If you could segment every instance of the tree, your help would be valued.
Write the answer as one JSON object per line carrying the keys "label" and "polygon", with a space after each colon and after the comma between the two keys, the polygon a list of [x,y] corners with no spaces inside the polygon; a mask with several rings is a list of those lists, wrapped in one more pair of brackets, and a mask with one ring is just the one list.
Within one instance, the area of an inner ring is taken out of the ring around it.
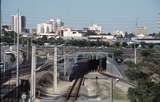
{"label": "tree", "polygon": [[115,42],[114,47],[119,48],[121,47],[121,43],[119,42]]}
{"label": "tree", "polygon": [[131,38],[136,36],[132,33],[127,34],[129,33],[125,33],[125,37],[128,39],[132,39]]}
{"label": "tree", "polygon": [[41,39],[43,43],[47,42],[48,39],[46,35],[43,35]]}
{"label": "tree", "polygon": [[122,57],[123,52],[122,49],[117,48],[119,49],[116,48],[113,50],[114,58],[116,61],[116,62],[121,63],[123,60],[123,55]]}
{"label": "tree", "polygon": [[150,43],[149,45],[148,43],[148,47],[151,49],[154,48],[154,44]]}
{"label": "tree", "polygon": [[125,72],[125,73],[129,80],[130,80],[136,84],[136,87],[132,88],[131,87],[128,91],[128,96],[131,102],[160,102],[160,91],[157,90],[160,90],[160,68],[159,70],[160,63],[159,63],[160,61],[159,56],[160,58],[160,54],[154,54],[156,53],[160,53],[158,50],[149,49],[145,49],[141,51],[141,58],[139,63],[135,64],[131,62],[126,64],[128,65],[128,69]]}
{"label": "tree", "polygon": [[160,38],[160,32],[155,35],[157,37],[155,38]]}
{"label": "tree", "polygon": [[123,47],[127,47],[129,45],[125,42],[123,42],[122,45]]}
{"label": "tree", "polygon": [[12,31],[3,31],[4,35],[2,36],[1,37],[1,42],[5,42],[9,45],[12,45],[14,43],[14,39],[15,41],[17,40],[13,38],[16,38],[17,34],[16,32]]}

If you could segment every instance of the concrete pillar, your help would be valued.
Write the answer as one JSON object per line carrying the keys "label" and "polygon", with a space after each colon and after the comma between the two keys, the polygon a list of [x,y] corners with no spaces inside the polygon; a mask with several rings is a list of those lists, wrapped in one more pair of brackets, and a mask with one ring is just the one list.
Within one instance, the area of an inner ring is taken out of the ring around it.
{"label": "concrete pillar", "polygon": [[78,54],[77,53],[74,57],[74,63],[77,63]]}
{"label": "concrete pillar", "polygon": [[36,85],[36,47],[34,46],[32,46],[32,61],[31,65],[32,63],[31,72],[31,102],[35,102],[35,97],[36,93],[35,89]]}
{"label": "concrete pillar", "polygon": [[26,57],[28,58],[26,58],[28,62],[29,58],[29,39],[27,37],[27,56]]}
{"label": "concrete pillar", "polygon": [[66,76],[68,64],[67,54],[66,56],[64,53],[64,79]]}
{"label": "concrete pillar", "polygon": [[3,71],[5,74],[6,68],[6,62],[5,64],[6,60],[6,55],[4,51],[4,62],[3,60],[4,64],[3,68],[4,67]]}
{"label": "concrete pillar", "polygon": [[102,56],[99,56],[100,61],[99,59],[99,66],[101,70],[102,68]]}
{"label": "concrete pillar", "polygon": [[96,60],[98,60],[99,56],[98,54],[95,54]]}
{"label": "concrete pillar", "polygon": [[108,68],[108,52],[106,55],[106,72]]}
{"label": "concrete pillar", "polygon": [[[47,58],[48,63],[50,59],[48,58],[50,58],[50,54],[48,52],[46,56]],[[53,57],[52,56],[52,58],[53,58]]]}
{"label": "concrete pillar", "polygon": [[110,102],[113,102],[113,78],[111,78],[111,81],[110,85],[111,85],[110,89],[110,93],[111,97],[110,98]]}
{"label": "concrete pillar", "polygon": [[[111,98],[110,102],[113,102],[113,78],[111,78]],[[111,68],[111,73],[113,73],[113,64]],[[112,54],[112,60],[111,60],[113,63],[114,54]]]}
{"label": "concrete pillar", "polygon": [[54,84],[54,91],[56,91],[57,87],[57,47],[55,47],[54,50],[54,65],[53,69],[54,67],[53,71],[54,81],[53,80]]}
{"label": "concrete pillar", "polygon": [[111,67],[110,65],[111,69],[111,74],[113,74],[113,64],[114,58],[114,54],[112,54],[111,65],[110,63]]}
{"label": "concrete pillar", "polygon": [[134,62],[136,65],[137,61],[137,55],[136,52],[137,54],[135,43],[134,45]]}

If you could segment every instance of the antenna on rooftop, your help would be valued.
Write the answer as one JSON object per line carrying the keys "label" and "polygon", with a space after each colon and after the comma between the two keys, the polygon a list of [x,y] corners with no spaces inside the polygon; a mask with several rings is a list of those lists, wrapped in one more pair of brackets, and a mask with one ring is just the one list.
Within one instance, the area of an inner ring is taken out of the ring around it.
{"label": "antenna on rooftop", "polygon": [[138,18],[136,18],[136,29],[138,26]]}

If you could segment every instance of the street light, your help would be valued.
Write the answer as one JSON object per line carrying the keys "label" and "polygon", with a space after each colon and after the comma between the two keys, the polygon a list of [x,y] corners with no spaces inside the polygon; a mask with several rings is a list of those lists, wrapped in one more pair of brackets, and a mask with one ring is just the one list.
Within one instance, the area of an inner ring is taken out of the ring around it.
{"label": "street light", "polygon": [[[16,67],[17,65],[16,72],[16,85],[18,88],[19,84],[19,29],[20,31],[19,26],[19,17],[20,13],[18,8],[18,20],[17,21],[18,25],[16,26],[18,26],[17,39],[17,47],[16,45],[17,49],[17,60]],[[18,90],[17,91],[18,93]]]}
{"label": "street light", "polygon": [[137,62],[136,53],[137,53],[136,49],[136,45],[135,44],[137,43],[134,43],[134,61],[135,65]]}
{"label": "street light", "polygon": [[113,92],[114,86],[118,83],[119,79],[116,79],[114,83],[113,80],[113,78],[111,78],[111,102],[113,102]]}
{"label": "street light", "polygon": [[54,85],[53,86],[55,92],[57,89],[57,68],[58,70],[57,65],[57,58],[58,52],[56,51],[58,51],[57,47],[61,47],[65,44],[60,44],[62,45],[56,45],[54,48],[54,65],[53,69],[54,67],[53,72]]}

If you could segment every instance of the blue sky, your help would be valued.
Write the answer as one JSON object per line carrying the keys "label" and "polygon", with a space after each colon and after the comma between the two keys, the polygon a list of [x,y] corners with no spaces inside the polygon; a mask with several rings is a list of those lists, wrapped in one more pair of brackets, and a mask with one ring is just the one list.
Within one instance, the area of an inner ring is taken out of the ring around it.
{"label": "blue sky", "polygon": [[11,21],[11,15],[15,15],[17,11],[18,7],[20,9],[21,13],[21,15],[23,15],[27,17],[27,25],[29,28],[36,27],[36,24],[44,22],[51,18],[61,18],[64,22],[66,26],[71,27],[75,29],[81,29],[90,25],[94,23],[101,25],[102,25],[104,31],[107,32],[111,32],[117,30],[121,30],[125,31],[132,32],[135,30],[136,23],[136,19],[137,17],[139,27],[140,26],[147,26],[148,30],[148,32],[157,32],[157,26],[156,22],[158,15],[159,12],[160,14],[160,0],[1,0],[2,4],[2,23],[5,24],[9,24]]}

